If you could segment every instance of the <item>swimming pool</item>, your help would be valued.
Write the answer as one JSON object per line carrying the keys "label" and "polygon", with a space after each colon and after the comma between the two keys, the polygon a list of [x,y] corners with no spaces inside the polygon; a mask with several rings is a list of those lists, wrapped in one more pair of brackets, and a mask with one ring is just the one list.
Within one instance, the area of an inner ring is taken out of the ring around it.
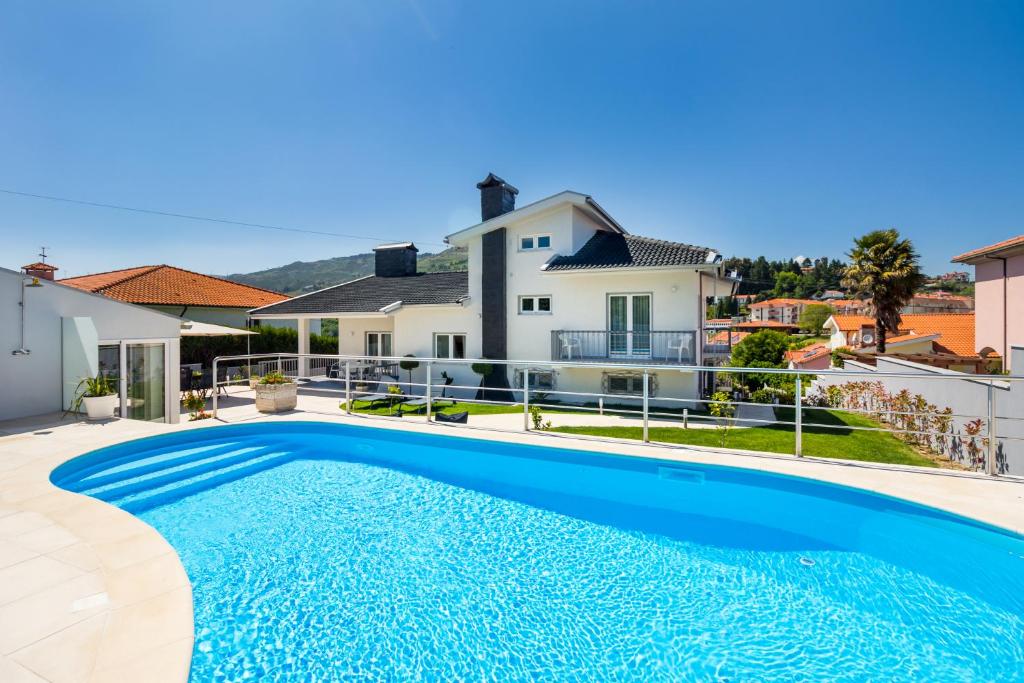
{"label": "swimming pool", "polygon": [[191,680],[366,678],[370,680],[504,679],[757,680],[1009,680],[1021,675],[1024,658],[1024,538],[976,522],[887,497],[808,480],[743,470],[334,424],[294,422],[216,427],[139,440],[80,456],[53,471],[55,484],[117,504],[152,525],[176,548],[193,584],[196,634]]}

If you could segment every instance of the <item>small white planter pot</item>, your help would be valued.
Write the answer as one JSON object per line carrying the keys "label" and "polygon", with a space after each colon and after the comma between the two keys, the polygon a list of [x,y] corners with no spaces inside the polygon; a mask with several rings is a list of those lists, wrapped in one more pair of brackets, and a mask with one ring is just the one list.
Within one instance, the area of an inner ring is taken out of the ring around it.
{"label": "small white planter pot", "polygon": [[89,420],[100,420],[112,418],[118,403],[118,397],[117,394],[99,397],[84,397],[82,401],[85,408],[87,416]]}
{"label": "small white planter pot", "polygon": [[255,384],[255,403],[257,411],[265,413],[272,413],[293,410],[297,404],[297,384],[293,382],[285,384]]}

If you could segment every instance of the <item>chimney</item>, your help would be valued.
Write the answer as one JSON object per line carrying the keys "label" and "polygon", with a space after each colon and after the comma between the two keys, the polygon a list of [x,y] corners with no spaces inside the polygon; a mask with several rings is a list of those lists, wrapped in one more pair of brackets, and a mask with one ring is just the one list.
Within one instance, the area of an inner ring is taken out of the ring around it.
{"label": "chimney", "polygon": [[375,276],[380,277],[398,277],[415,275],[417,271],[417,254],[418,250],[412,242],[405,243],[385,244],[374,248],[375,260]]}
{"label": "chimney", "polygon": [[501,178],[489,173],[487,177],[476,185],[481,194],[481,214],[482,222],[515,210],[515,198],[518,193],[517,189],[509,184]]}
{"label": "chimney", "polygon": [[36,262],[22,267],[23,272],[30,277],[52,281],[54,280],[54,273],[59,269],[51,265],[41,262]]}

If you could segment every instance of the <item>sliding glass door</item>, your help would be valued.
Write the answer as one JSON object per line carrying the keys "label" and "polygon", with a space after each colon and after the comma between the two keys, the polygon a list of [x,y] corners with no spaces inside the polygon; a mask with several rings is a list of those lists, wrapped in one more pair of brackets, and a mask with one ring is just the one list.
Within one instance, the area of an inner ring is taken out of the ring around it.
{"label": "sliding glass door", "polygon": [[124,345],[126,379],[124,404],[127,418],[149,421],[165,422],[167,418],[166,411],[167,401],[166,390],[165,343],[128,343]]}
{"label": "sliding glass door", "polygon": [[610,356],[634,356],[649,357],[651,353],[651,294],[614,294],[608,296],[608,348]]}
{"label": "sliding glass door", "polygon": [[115,415],[121,416],[123,413],[121,406],[123,403],[123,393],[121,383],[121,344],[100,344],[98,351],[98,357],[99,373],[107,378],[113,388],[117,391],[119,398],[118,405],[115,409]]}

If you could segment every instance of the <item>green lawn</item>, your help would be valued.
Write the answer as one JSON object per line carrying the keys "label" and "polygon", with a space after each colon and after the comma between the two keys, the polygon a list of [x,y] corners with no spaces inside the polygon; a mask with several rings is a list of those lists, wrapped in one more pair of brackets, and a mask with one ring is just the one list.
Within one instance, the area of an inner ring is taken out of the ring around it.
{"label": "green lawn", "polygon": [[[803,453],[810,456],[933,467],[937,464],[887,433],[846,429],[842,427],[878,427],[877,423],[863,416],[839,411],[813,411],[813,418],[808,416],[808,422],[840,428],[831,428],[805,424],[803,431]],[[794,449],[794,434],[792,426],[783,425],[730,429],[725,445],[729,448],[792,454]],[[721,436],[718,429],[683,429],[679,427],[650,426],[650,440],[660,442],[715,447],[721,446]],[[642,427],[557,427],[551,431],[638,440],[642,439]],[[793,421],[793,408],[776,409],[778,420]]]}
{"label": "green lawn", "polygon": [[[454,404],[449,399],[436,399],[433,405],[434,413],[450,414],[465,411],[472,415],[523,413],[522,405],[504,405],[471,403],[460,401]],[[410,414],[425,414],[425,406],[420,406],[417,412],[409,408],[403,408],[401,403],[396,402],[392,411],[386,403],[378,402],[371,408],[369,403],[356,400],[353,404],[353,411],[361,414],[378,415],[396,414],[400,411]]]}

